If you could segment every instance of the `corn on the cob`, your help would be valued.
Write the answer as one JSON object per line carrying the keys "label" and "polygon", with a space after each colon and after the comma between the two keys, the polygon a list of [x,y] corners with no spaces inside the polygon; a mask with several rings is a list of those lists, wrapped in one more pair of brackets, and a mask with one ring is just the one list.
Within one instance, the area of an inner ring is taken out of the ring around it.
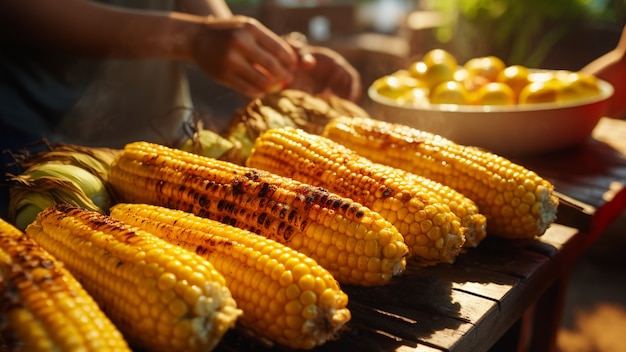
{"label": "corn on the cob", "polygon": [[10,187],[9,218],[15,226],[22,230],[35,219],[37,213],[49,206],[59,203],[70,203],[81,207],[99,211],[104,213],[113,203],[108,191],[106,180],[108,176],[108,171],[119,150],[107,148],[92,148],[69,144],[55,144],[48,146],[49,150],[17,157],[20,167],[25,170],[17,175],[9,175],[7,180]]}
{"label": "corn on the cob", "polygon": [[35,352],[62,351],[131,351],[122,335],[78,281],[64,268],[62,264],[42,248],[38,243],[4,220],[0,219],[0,350],[23,351]]}
{"label": "corn on the cob", "polygon": [[243,314],[238,321],[258,335],[290,348],[299,349],[308,349],[321,345],[336,335],[350,318],[350,312],[346,307],[348,298],[332,275],[309,257],[288,247],[259,235],[209,219],[201,218],[185,212],[151,205],[129,204],[118,204],[111,208],[111,216],[143,229],[169,242],[193,251],[207,258],[225,278],[226,283]]}
{"label": "corn on the cob", "polygon": [[371,160],[404,169],[442,183],[460,192],[476,202],[480,210],[487,218],[487,234],[510,238],[531,238],[542,235],[556,217],[558,199],[553,193],[554,186],[534,172],[501,156],[476,148],[457,144],[443,137],[405,126],[366,118],[341,118],[333,121],[326,126],[324,135],[352,149]]}
{"label": "corn on the cob", "polygon": [[311,257],[330,272],[340,283],[369,286],[386,284],[393,276],[402,272],[406,264],[407,247],[398,231],[379,214],[360,204],[332,193],[326,190],[263,171],[245,167],[145,142],[136,142],[126,146],[123,152],[113,165],[109,180],[122,201],[133,203],[147,203],[174,208],[249,230],[284,244]]}
{"label": "corn on the cob", "polygon": [[[248,161],[248,165],[293,178],[308,183],[321,186],[338,193],[342,193],[384,215],[382,211],[373,207],[373,202],[380,204],[381,200],[377,198],[378,194],[389,196],[387,192],[379,192],[380,189],[396,187],[398,191],[394,196],[399,196],[403,189],[408,191],[404,194],[421,195],[432,202],[440,202],[435,198],[448,205],[451,211],[461,219],[461,226],[466,227],[464,247],[476,247],[486,236],[486,219],[473,201],[459,192],[440,183],[404,170],[373,162],[362,157],[338,143],[326,138],[291,129],[281,131],[268,131],[256,140],[256,145]],[[391,215],[392,223],[399,229],[403,227],[398,217]],[[406,244],[411,242],[406,237],[403,232]],[[391,213],[396,214],[403,210],[399,209]],[[410,206],[405,203],[404,208]],[[374,179],[378,177],[379,183]],[[402,179],[405,183],[397,181]]]}
{"label": "corn on the cob", "polygon": [[240,314],[223,278],[207,260],[194,253],[170,244],[149,233],[99,213],[66,204],[59,204],[43,210],[34,222],[27,227],[26,233],[34,238],[41,246],[66,265],[68,269],[99,304],[124,335],[131,345],[150,350],[207,351],[215,347],[225,332],[235,324],[236,319]]}
{"label": "corn on the cob", "polygon": [[411,254],[426,262],[453,262],[463,245],[465,228],[460,226],[460,220],[441,199],[438,194],[420,184],[412,183],[392,168],[374,163],[337,143],[325,137],[308,133],[300,129],[291,128],[270,129],[257,138],[252,152],[247,161],[248,166],[263,169],[310,184],[323,187],[361,203],[380,214],[391,222],[403,236]]}
{"label": "corn on the cob", "polygon": [[409,181],[427,188],[439,195],[445,204],[449,206],[452,212],[456,214],[461,220],[461,225],[468,229],[465,232],[465,241],[463,246],[468,248],[477,247],[482,240],[487,236],[487,224],[486,217],[480,212],[476,203],[472,200],[461,193],[445,185],[425,177],[411,173],[399,168],[394,168],[395,172],[399,173],[401,177]]}

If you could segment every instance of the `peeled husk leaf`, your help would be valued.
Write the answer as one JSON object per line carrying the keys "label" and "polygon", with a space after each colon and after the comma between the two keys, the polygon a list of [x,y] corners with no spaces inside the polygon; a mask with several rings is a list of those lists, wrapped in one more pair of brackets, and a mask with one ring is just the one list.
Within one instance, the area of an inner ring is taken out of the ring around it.
{"label": "peeled husk leaf", "polygon": [[[38,213],[48,207],[56,204],[67,203],[103,213],[111,206],[111,197],[107,194],[105,185],[97,178],[88,177],[82,183],[90,183],[87,193],[73,181],[55,177],[45,176],[34,178],[27,174],[12,177],[13,185],[10,189],[9,217],[16,227],[25,230],[26,226],[35,220]],[[85,170],[70,165],[62,165],[70,171]]]}
{"label": "peeled husk leaf", "polygon": [[107,180],[110,166],[121,150],[105,148],[93,148],[67,144],[50,145],[50,150],[26,156],[18,163],[25,170],[18,175],[8,175],[10,201],[9,202],[9,217],[15,226],[23,230],[32,222],[40,211],[51,205],[62,203],[68,203],[92,210],[104,213],[108,212],[108,208],[113,204],[112,193],[108,188]]}
{"label": "peeled husk leaf", "polygon": [[214,158],[221,158],[229,152],[234,147],[233,143],[216,132],[211,130],[204,129],[202,120],[198,120],[191,126],[192,130],[191,136],[183,142],[179,149],[196,154]]}
{"label": "peeled husk leaf", "polygon": [[105,181],[107,180],[109,169],[111,164],[119,154],[121,150],[109,148],[102,148],[88,147],[70,144],[55,144],[49,146],[50,150],[32,155],[19,163],[23,168],[27,168],[49,162],[58,162],[58,163],[75,165],[87,170],[96,175]]}
{"label": "peeled husk leaf", "polygon": [[290,127],[300,128],[309,133],[321,134],[327,123],[340,116],[356,117],[369,117],[367,112],[352,102],[327,93],[314,95],[298,90],[286,89],[252,100],[247,106],[236,113],[223,136],[233,143],[234,147],[224,159],[243,165],[250,153],[255,140],[262,133],[271,128]]}

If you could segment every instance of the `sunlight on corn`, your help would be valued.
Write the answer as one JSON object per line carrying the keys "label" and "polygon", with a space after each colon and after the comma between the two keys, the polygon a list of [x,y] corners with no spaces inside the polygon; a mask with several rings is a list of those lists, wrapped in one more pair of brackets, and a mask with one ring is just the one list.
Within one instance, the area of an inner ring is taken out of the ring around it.
{"label": "sunlight on corn", "polygon": [[39,214],[35,222],[28,226],[26,232],[65,265],[99,304],[124,335],[131,345],[150,350],[208,351],[214,348],[228,329],[232,328],[241,313],[226,286],[223,276],[217,272],[210,262],[196,254],[166,242],[149,233],[94,211],[87,210],[66,204],[60,204],[46,209]]}
{"label": "sunlight on corn", "polygon": [[245,229],[284,244],[309,256],[329,271],[340,283],[367,286],[383,285],[404,270],[408,249],[397,229],[380,215],[359,203],[317,187],[263,171],[193,154],[159,145],[142,142],[128,144],[112,167],[109,181],[122,201],[132,203],[146,203],[178,209]]}
{"label": "sunlight on corn", "polygon": [[60,351],[131,351],[120,332],[76,279],[65,267],[31,238],[9,223],[0,218],[0,350],[39,352]]}
{"label": "sunlight on corn", "polygon": [[[442,199],[443,193],[438,191],[434,182],[426,183],[402,170],[375,163],[361,156],[338,143],[324,137],[293,128],[281,128],[266,131],[257,140],[247,163],[248,166],[259,168],[307,183],[325,188],[361,203],[379,213],[393,224],[403,236],[411,254],[426,262],[453,262],[465,241],[465,234],[471,229],[470,237],[475,238],[473,233],[476,228],[483,231],[484,225],[470,228],[461,225],[461,218],[448,206],[454,201]],[[478,214],[482,222],[486,222],[483,215]],[[459,215],[465,216],[468,212],[462,211]],[[476,207],[471,211],[478,211]]]}
{"label": "sunlight on corn", "polygon": [[326,126],[324,135],[344,145],[371,160],[406,170],[444,184],[460,192],[474,201],[487,219],[487,234],[510,238],[531,238],[542,235],[555,219],[559,199],[553,194],[554,186],[534,172],[505,158],[478,148],[460,145],[439,136],[402,125],[366,118],[340,118],[334,120]]}
{"label": "sunlight on corn", "polygon": [[314,260],[286,246],[251,232],[205,218],[201,218],[182,211],[144,204],[118,204],[111,208],[111,216],[143,229],[171,243],[193,251],[208,259],[224,277],[227,285],[243,314],[238,321],[257,335],[293,349],[309,349],[323,344],[337,335],[339,331],[350,319],[350,312],[346,307],[349,298],[340,288],[337,282],[328,271],[319,266]]}

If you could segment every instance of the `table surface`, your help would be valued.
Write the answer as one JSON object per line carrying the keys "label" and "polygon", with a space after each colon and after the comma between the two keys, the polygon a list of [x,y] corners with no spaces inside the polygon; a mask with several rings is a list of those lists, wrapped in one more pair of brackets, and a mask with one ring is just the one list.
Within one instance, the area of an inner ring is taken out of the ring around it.
{"label": "table surface", "polygon": [[[626,192],[622,189],[626,178],[626,121],[606,118],[601,120],[588,142],[577,148],[546,155],[513,160],[533,170],[554,183],[556,190],[573,203],[559,207],[557,223],[550,227],[542,237],[531,240],[513,241],[489,237],[476,248],[470,249],[459,256],[454,264],[442,264],[426,268],[419,268],[408,265],[406,273],[387,286],[370,288],[344,287],[349,296],[352,319],[337,340],[328,342],[316,350],[323,351],[355,350],[364,351],[485,351],[490,349],[558,280],[566,276],[571,265],[626,208]],[[235,333],[229,333],[217,350],[244,350],[249,351],[268,349]],[[556,308],[554,316],[561,312]]]}

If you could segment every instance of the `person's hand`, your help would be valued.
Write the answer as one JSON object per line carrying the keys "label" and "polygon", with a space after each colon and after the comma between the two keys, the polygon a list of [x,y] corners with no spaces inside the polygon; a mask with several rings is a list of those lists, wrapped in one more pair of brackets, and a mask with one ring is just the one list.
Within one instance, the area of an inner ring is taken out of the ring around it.
{"label": "person's hand", "polygon": [[360,75],[356,69],[341,55],[333,50],[325,47],[307,45],[303,37],[296,35],[296,37],[286,36],[287,42],[297,51],[299,58],[299,64],[295,72],[294,78],[286,87],[304,91],[314,94],[325,92],[330,92],[342,98],[357,102],[361,99],[362,91],[362,85]]}
{"label": "person's hand", "polygon": [[197,34],[191,49],[193,60],[210,76],[217,81],[236,90],[249,97],[258,97],[289,84],[294,78],[293,73],[296,69],[298,59],[295,52],[285,41],[254,19],[244,16],[234,16],[227,19],[208,19]]}

